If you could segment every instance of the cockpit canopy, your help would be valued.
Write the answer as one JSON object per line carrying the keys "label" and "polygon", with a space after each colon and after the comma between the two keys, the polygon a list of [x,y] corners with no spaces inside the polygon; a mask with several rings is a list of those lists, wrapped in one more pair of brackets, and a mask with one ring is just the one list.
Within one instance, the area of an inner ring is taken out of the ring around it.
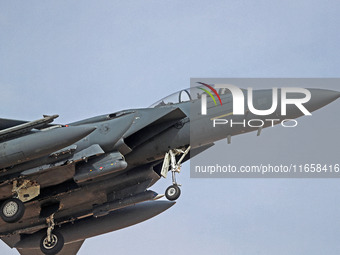
{"label": "cockpit canopy", "polygon": [[[162,107],[160,106],[172,105],[189,101],[197,99],[200,99],[202,94],[207,92],[204,91],[208,91],[213,94],[213,92],[208,88],[202,85],[203,86],[198,86],[185,89],[181,90],[170,95],[156,102],[149,107],[149,108]],[[218,89],[218,95],[223,95],[229,93],[230,93],[229,89],[222,88]],[[214,85],[210,85],[210,86],[214,88]]]}

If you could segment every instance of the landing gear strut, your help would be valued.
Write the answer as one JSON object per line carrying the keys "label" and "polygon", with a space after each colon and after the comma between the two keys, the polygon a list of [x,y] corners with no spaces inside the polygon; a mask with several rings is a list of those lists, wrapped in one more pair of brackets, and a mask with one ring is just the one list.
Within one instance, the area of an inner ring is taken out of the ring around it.
{"label": "landing gear strut", "polygon": [[[181,191],[179,187],[181,185],[177,183],[176,178],[176,173],[180,173],[181,163],[186,155],[189,153],[191,147],[189,145],[188,148],[184,151],[180,149],[173,149],[166,153],[165,156],[162,167],[161,174],[164,178],[166,178],[168,171],[172,172],[172,181],[173,185],[169,186],[166,190],[165,195],[168,200],[173,201],[179,198]],[[176,156],[182,154],[183,154],[180,159],[176,163]],[[169,169],[170,165],[171,166],[170,170]]]}
{"label": "landing gear strut", "polygon": [[62,235],[58,232],[57,231],[53,231],[55,226],[54,219],[54,214],[53,214],[46,219],[48,226],[47,231],[47,235],[42,238],[40,244],[40,248],[43,253],[47,255],[55,255],[59,253],[62,249],[64,245],[64,239]]}

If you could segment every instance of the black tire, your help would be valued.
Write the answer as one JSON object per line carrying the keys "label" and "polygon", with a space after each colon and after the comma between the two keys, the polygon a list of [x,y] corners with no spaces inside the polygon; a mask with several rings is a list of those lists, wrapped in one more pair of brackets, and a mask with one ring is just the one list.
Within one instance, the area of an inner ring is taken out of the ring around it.
{"label": "black tire", "polygon": [[51,235],[52,242],[51,240],[50,244],[47,240],[47,235],[46,235],[41,239],[40,244],[40,248],[43,253],[47,255],[55,255],[59,253],[62,249],[64,245],[64,239],[62,235],[58,232],[57,231],[53,231]]}
{"label": "black tire", "polygon": [[3,220],[4,221],[8,223],[14,223],[19,221],[23,216],[25,211],[25,207],[24,203],[20,200],[16,198],[12,198],[7,200],[2,204],[0,211],[0,215]]}
{"label": "black tire", "polygon": [[168,200],[173,201],[179,198],[179,197],[181,193],[181,192],[180,188],[176,185],[173,185],[169,186],[166,190],[165,195]]}

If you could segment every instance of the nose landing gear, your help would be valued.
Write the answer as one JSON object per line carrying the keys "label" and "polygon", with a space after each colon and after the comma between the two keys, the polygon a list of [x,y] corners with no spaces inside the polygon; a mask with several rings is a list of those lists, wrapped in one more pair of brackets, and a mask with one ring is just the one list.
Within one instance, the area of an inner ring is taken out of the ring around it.
{"label": "nose landing gear", "polygon": [[[191,147],[189,145],[185,151],[184,151],[180,149],[172,149],[168,151],[165,155],[162,167],[161,174],[165,179],[167,176],[167,174],[170,170],[172,173],[172,181],[173,185],[169,186],[166,190],[165,195],[168,200],[173,201],[179,198],[181,191],[179,187],[181,185],[177,183],[176,178],[176,173],[180,173],[181,163],[186,155],[189,153]],[[182,154],[183,154],[180,159],[176,163],[176,156]],[[170,165],[171,167],[169,171],[169,169]]]}
{"label": "nose landing gear", "polygon": [[170,186],[166,189],[165,194],[166,198],[171,201],[177,200],[179,197],[181,193],[181,191],[177,184],[175,184]]}

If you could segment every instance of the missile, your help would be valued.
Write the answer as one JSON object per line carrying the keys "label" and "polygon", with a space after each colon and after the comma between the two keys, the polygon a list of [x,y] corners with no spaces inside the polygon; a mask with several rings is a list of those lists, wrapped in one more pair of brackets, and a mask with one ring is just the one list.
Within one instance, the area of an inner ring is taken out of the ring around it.
{"label": "missile", "polygon": [[10,140],[4,142],[0,144],[0,169],[8,167],[48,155],[63,148],[73,144],[79,140],[85,137],[96,129],[93,127],[86,127],[78,126],[76,127],[59,127],[44,131],[39,131],[34,133]]}
{"label": "missile", "polygon": [[[149,219],[165,211],[175,204],[175,202],[167,201],[147,201],[131,206],[116,210],[105,216],[97,218],[93,217],[86,218],[70,223],[65,224],[58,228],[56,226],[55,230],[62,234],[64,238],[65,244],[70,243],[114,231],[134,225]],[[21,240],[14,245],[15,248],[20,249],[38,249],[40,246],[40,241],[42,237],[46,235],[46,230],[42,230],[38,232],[30,235],[22,235]]]}
{"label": "missile", "polygon": [[124,159],[124,157],[120,152],[115,152],[107,155],[90,160],[86,164],[81,166],[77,168],[76,173],[73,179],[78,183],[87,181],[109,174],[123,170],[127,167],[127,163]]}

